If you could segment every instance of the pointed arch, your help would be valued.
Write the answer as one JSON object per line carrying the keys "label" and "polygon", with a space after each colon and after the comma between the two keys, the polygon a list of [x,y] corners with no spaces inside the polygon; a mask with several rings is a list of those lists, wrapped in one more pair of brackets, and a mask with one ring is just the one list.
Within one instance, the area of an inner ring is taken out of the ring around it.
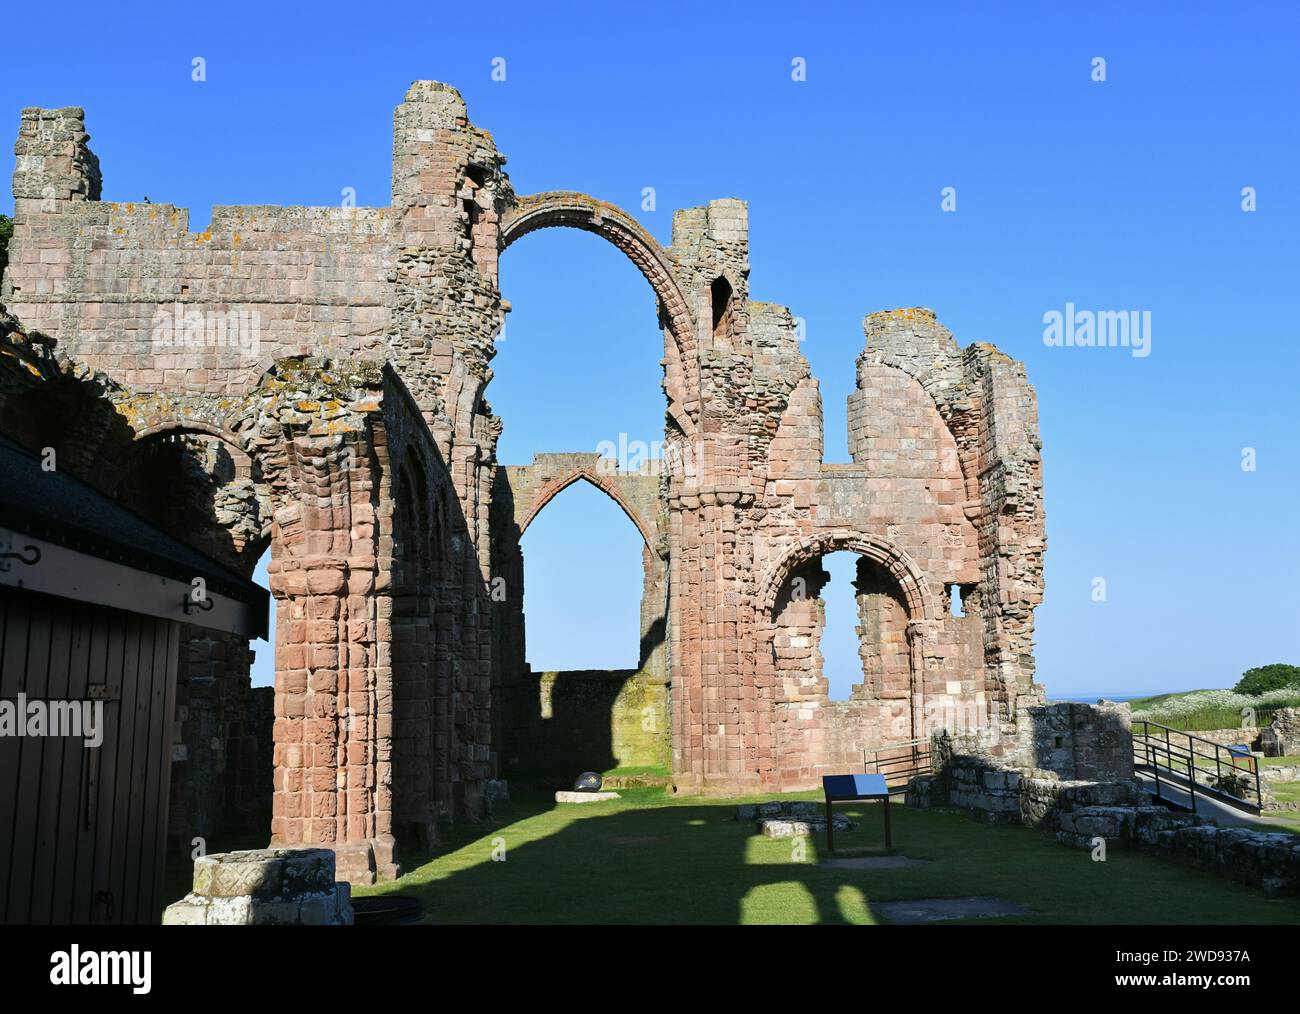
{"label": "pointed arch", "polygon": [[620,507],[642,536],[646,545],[655,556],[662,559],[663,553],[654,529],[621,492],[615,483],[610,482],[594,467],[582,466],[564,474],[548,483],[537,491],[519,528],[519,539],[523,536],[529,526],[545,506],[561,492],[576,482],[584,480],[608,496]]}

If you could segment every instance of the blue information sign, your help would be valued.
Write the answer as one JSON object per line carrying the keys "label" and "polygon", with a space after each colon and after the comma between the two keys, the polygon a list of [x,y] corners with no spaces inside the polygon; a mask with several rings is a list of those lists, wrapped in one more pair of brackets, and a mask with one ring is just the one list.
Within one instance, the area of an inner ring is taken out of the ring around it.
{"label": "blue information sign", "polygon": [[884,797],[888,797],[888,789],[884,775],[877,774],[854,774],[850,775],[823,776],[823,786],[826,797],[831,801],[853,800]]}
{"label": "blue information sign", "polygon": [[825,796],[828,851],[834,852],[832,803],[868,799],[879,799],[883,805],[886,849],[892,847],[889,789],[884,776],[880,774],[849,774],[823,777],[823,787]]}

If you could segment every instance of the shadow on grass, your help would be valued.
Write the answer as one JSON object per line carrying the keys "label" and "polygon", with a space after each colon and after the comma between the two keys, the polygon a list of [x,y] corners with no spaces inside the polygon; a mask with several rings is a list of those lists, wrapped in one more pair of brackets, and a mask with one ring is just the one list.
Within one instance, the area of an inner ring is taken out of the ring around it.
{"label": "shadow on grass", "polygon": [[[1089,852],[1064,848],[1049,834],[1024,828],[982,826],[957,813],[913,810],[894,804],[895,852],[930,862],[897,870],[823,868],[824,838],[771,840],[755,834],[754,824],[733,820],[737,800],[681,800],[647,789],[626,791],[620,801],[559,807],[542,795],[521,796],[485,823],[456,829],[444,845],[430,854],[402,856],[408,874],[397,882],[359,890],[357,894],[404,894],[419,897],[429,923],[530,924],[584,923],[593,924],[883,923],[874,906],[879,902],[988,895],[1022,904],[1029,912],[1012,918],[963,920],[978,923],[1300,923],[1300,903],[1142,854],[1114,852],[1106,863],[1092,863]],[[884,854],[879,803],[836,809],[861,823],[859,831],[836,834],[836,856]]]}
{"label": "shadow on grass", "polygon": [[[418,895],[431,922],[552,923],[684,923],[733,924],[744,921],[847,923],[863,921],[866,912],[859,898],[856,912],[845,910],[845,891],[853,889],[854,871],[818,869],[818,848],[808,839],[769,840],[755,835],[753,821],[736,822],[733,804],[667,802],[615,810],[636,792],[665,798],[659,789],[625,791],[625,800],[614,803],[559,807],[541,795],[529,795],[484,825],[458,830],[441,852],[403,856],[403,866],[412,872],[396,883],[356,892]],[[883,854],[883,848],[866,846],[866,834],[837,835],[837,855]],[[874,811],[876,838],[881,838],[879,810]]]}

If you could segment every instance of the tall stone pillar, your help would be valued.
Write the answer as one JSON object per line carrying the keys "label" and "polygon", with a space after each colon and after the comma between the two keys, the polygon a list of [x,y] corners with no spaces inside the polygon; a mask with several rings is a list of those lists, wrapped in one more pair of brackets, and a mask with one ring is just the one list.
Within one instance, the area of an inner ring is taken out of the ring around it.
{"label": "tall stone pillar", "polygon": [[[331,370],[332,402],[304,376],[277,380],[284,396],[270,403],[254,442],[273,496],[272,557],[268,570],[277,613],[272,846],[326,846],[337,854],[339,875],[357,885],[399,875],[392,826],[393,681],[391,651],[391,518],[381,517],[375,508],[389,499],[386,453],[377,388],[383,385],[378,373],[359,371],[340,382]],[[360,400],[341,406],[340,391],[361,388]]]}
{"label": "tall stone pillar", "polygon": [[742,578],[749,568],[740,552],[743,537],[737,513],[753,499],[733,489],[713,489],[670,498],[670,529],[672,540],[669,623],[672,633],[673,778],[678,790],[728,792],[759,784],[764,766],[755,718],[755,662],[752,646],[745,650],[753,624],[753,608],[746,595]]}

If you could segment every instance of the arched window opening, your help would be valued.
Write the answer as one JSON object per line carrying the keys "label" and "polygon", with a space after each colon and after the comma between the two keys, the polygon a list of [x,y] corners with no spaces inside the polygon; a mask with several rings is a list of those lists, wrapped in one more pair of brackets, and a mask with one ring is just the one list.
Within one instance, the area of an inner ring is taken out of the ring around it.
{"label": "arched window opening", "polygon": [[896,579],[878,563],[850,551],[836,551],[797,566],[786,580],[776,601],[774,650],[778,672],[792,675],[808,695],[832,701],[906,700],[911,692],[911,652],[908,636],[908,610]]}
{"label": "arched window opening", "polygon": [[267,514],[264,487],[260,489],[247,457],[224,440],[207,433],[176,430],[159,433],[140,440],[128,458],[115,493],[125,506],[169,533],[241,574],[250,573],[264,545]]}
{"label": "arched window opening", "polygon": [[712,282],[711,289],[712,315],[712,329],[715,341],[726,342],[730,338],[731,316],[733,301],[733,289],[729,281],[724,276],[720,276]]}
{"label": "arched window opening", "polygon": [[650,551],[638,529],[611,498],[589,481],[574,481],[548,502],[528,527],[521,541],[527,577],[523,606],[528,661],[512,693],[512,721],[503,758],[505,768],[519,777],[549,778],[568,785],[580,771],[666,770],[669,749],[668,676],[663,659],[663,600],[666,576],[663,562]]}
{"label": "arched window opening", "polygon": [[571,229],[547,229],[531,234],[510,247],[501,262],[501,287],[513,307],[497,344],[488,399],[503,425],[497,456],[502,463],[529,464],[539,452],[598,452],[614,447],[622,462],[633,455],[657,459],[664,434],[665,402],[662,386],[665,338],[658,326],[656,299],[643,276],[621,251],[597,237]]}
{"label": "arched window opening", "polygon": [[638,604],[643,588],[642,550],[645,542],[620,508],[601,491],[584,481],[575,483],[556,495],[529,526],[522,539],[527,581],[524,598],[527,660],[532,672],[633,669],[637,668],[640,636]]}
{"label": "arched window opening", "polygon": [[[528,473],[501,468],[493,503],[494,739],[502,771],[514,777],[546,777],[568,786],[580,771],[648,766],[667,772],[669,731],[666,626],[667,564],[648,548],[656,510],[642,511],[637,500],[648,481],[657,495],[666,421],[665,384],[682,383],[665,365],[676,352],[675,339],[662,329],[661,292],[647,285],[646,263],[620,246],[573,229],[544,229],[511,246],[501,265],[501,286],[513,309],[497,343],[489,401],[502,422],[497,460],[529,467]],[[549,496],[572,470],[588,467],[613,475],[607,488],[602,480],[571,481],[538,509],[538,494]]]}

